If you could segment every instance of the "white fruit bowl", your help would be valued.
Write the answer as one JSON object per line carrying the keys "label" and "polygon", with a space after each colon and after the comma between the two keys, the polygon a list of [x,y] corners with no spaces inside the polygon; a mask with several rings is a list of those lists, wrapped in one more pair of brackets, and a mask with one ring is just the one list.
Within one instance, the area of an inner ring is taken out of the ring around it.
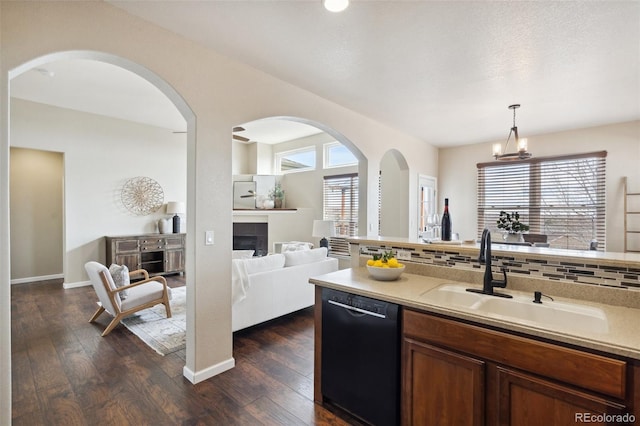
{"label": "white fruit bowl", "polygon": [[372,266],[367,265],[367,269],[369,273],[374,279],[382,281],[392,281],[398,279],[404,271],[405,267],[404,265],[400,267],[396,268],[384,268]]}

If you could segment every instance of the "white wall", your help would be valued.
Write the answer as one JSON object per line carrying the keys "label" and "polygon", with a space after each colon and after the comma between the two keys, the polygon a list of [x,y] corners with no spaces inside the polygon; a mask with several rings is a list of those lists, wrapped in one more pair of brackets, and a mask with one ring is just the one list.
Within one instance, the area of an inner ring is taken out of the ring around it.
{"label": "white wall", "polygon": [[11,192],[11,278],[13,283],[48,279],[61,277],[63,272],[63,211],[63,180],[64,167],[63,154],[57,152],[17,148],[11,148],[11,172],[10,176]]}
{"label": "white wall", "polygon": [[11,105],[11,146],[62,152],[65,156],[64,180],[65,184],[65,285],[72,285],[89,280],[83,267],[85,262],[94,260],[105,263],[104,235],[124,235],[157,232],[157,219],[167,216],[164,207],[157,212],[147,216],[136,216],[125,208],[120,197],[122,186],[128,179],[140,176],[150,177],[158,182],[163,189],[165,201],[186,201],[186,142],[184,134],[174,134],[169,130],[50,106],[12,98]]}
{"label": "white wall", "polygon": [[[618,252],[623,251],[623,201],[622,176],[628,176],[632,190],[640,192],[640,121],[628,122],[540,135],[527,135],[530,151],[537,157],[590,152],[607,150],[607,160],[606,185],[607,199],[606,216],[607,251]],[[440,150],[439,161],[439,199],[441,211],[444,197],[449,199],[454,231],[460,233],[460,237],[464,239],[476,237],[477,215],[476,193],[477,189],[477,163],[492,161],[492,144],[505,141],[494,141],[481,144],[463,146]]]}
{"label": "white wall", "polygon": [[256,159],[256,170],[255,174],[264,175],[270,175],[274,174],[273,163],[273,149],[272,145],[260,143],[255,143]]}
{"label": "white wall", "polygon": [[[233,366],[231,322],[231,274],[230,267],[232,232],[231,155],[230,130],[234,125],[265,117],[284,116],[301,117],[334,129],[358,146],[371,164],[378,164],[390,143],[408,159],[411,174],[437,175],[437,150],[426,143],[266,74],[236,62],[103,2],[1,2],[0,55],[2,134],[0,151],[0,219],[0,289],[9,285],[8,222],[8,157],[9,137],[7,130],[9,77],[56,58],[44,55],[99,58],[134,71],[155,84],[176,103],[188,122],[187,147],[187,297],[187,350],[185,375],[196,382]],[[9,420],[10,412],[10,381],[8,373],[0,375],[0,407],[4,420]],[[3,371],[10,365],[10,346],[3,344],[1,352]],[[0,299],[0,317],[7,318],[11,308],[7,296]],[[216,245],[204,246],[204,232],[214,230]],[[8,340],[10,321],[3,321],[0,330],[3,343]],[[368,200],[368,222],[377,221],[374,202]],[[378,179],[370,169],[367,179]],[[412,193],[416,193],[417,178],[413,184]],[[67,243],[78,246],[79,241],[75,239]],[[66,191],[78,190],[72,184]],[[80,179],[75,173],[70,179]]]}
{"label": "white wall", "polygon": [[405,160],[397,150],[390,150],[383,156],[380,166],[381,173],[380,186],[380,195],[381,201],[380,216],[380,235],[387,237],[403,237],[416,236],[418,231],[418,227],[409,228],[410,219],[414,218],[417,214],[417,209],[412,210],[410,216],[409,205],[410,196],[416,197],[416,193],[409,193],[409,172]]}
{"label": "white wall", "polygon": [[251,145],[232,140],[232,175],[251,174],[256,174],[256,162],[254,157],[252,160],[250,149]]}
{"label": "white wall", "polygon": [[[9,248],[6,243],[10,237],[9,226],[10,222],[9,201],[9,185],[10,179],[9,168],[9,132],[8,128],[9,122],[9,76],[5,68],[6,61],[0,53],[0,67],[3,71],[0,75],[0,424],[11,424],[12,413],[11,389],[12,385],[11,378],[11,331],[10,327],[11,321],[10,261]],[[4,50],[4,33],[0,30],[0,52]],[[0,6],[0,23],[4,22],[4,14]]]}

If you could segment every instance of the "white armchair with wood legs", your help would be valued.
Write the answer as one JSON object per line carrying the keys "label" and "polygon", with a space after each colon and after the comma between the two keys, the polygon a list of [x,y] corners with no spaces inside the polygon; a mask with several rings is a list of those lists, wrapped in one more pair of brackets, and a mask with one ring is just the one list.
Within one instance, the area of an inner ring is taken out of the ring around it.
{"label": "white armchair with wood legs", "polygon": [[[119,288],[115,284],[108,268],[97,262],[91,261],[86,263],[85,267],[95,291],[99,299],[99,308],[88,322],[94,322],[105,310],[114,317],[102,334],[103,337],[110,333],[119,323],[122,319],[138,311],[160,304],[165,306],[167,318],[171,318],[171,313],[169,301],[169,294],[166,279],[160,276],[150,278],[147,271],[143,269],[136,270],[129,272],[129,276],[143,275],[144,279]],[[128,294],[125,300],[121,300],[118,293],[125,290]]]}

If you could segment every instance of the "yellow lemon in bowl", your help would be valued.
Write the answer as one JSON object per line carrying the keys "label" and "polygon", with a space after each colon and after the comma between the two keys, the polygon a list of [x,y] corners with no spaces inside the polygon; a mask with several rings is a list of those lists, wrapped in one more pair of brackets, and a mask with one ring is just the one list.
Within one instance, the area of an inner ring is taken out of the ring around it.
{"label": "yellow lemon in bowl", "polygon": [[366,266],[367,270],[372,278],[379,281],[391,281],[396,280],[400,277],[404,270],[404,266],[400,267],[393,268],[389,267],[380,267]]}

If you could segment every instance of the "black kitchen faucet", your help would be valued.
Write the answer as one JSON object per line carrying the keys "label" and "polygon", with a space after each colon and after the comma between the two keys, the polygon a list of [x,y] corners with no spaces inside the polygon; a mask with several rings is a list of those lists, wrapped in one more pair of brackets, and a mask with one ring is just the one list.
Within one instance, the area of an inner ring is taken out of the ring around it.
{"label": "black kitchen faucet", "polygon": [[484,262],[486,266],[483,283],[483,289],[466,289],[467,291],[501,297],[508,298],[512,298],[512,296],[504,293],[494,292],[494,287],[505,288],[507,284],[507,277],[506,270],[503,266],[501,269],[504,276],[504,280],[494,280],[492,270],[491,245],[491,233],[486,227],[483,231],[480,245],[479,262],[482,263]]}

